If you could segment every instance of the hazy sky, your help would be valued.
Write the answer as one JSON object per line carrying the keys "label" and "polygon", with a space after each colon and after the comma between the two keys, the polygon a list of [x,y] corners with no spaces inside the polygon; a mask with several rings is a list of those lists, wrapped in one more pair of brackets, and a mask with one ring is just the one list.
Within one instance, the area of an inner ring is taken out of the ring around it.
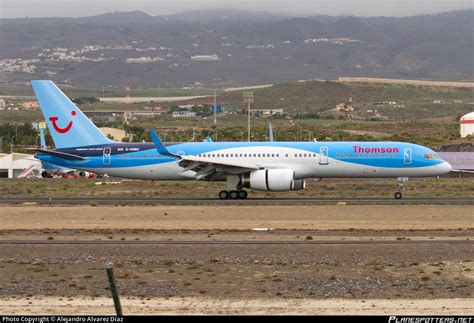
{"label": "hazy sky", "polygon": [[473,0],[153,0],[71,0],[0,0],[0,17],[4,18],[25,17],[72,17],[89,16],[114,11],[129,11],[140,10],[152,15],[162,15],[184,11],[206,9],[241,9],[302,16],[317,14],[337,15],[376,16],[404,16],[431,13],[436,13],[455,10],[473,8]]}

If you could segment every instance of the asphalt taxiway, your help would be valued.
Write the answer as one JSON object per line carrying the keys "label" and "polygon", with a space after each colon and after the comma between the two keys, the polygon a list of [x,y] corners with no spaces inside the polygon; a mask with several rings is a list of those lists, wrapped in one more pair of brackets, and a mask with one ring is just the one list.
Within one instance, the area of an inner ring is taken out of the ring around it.
{"label": "asphalt taxiway", "polygon": [[30,204],[53,205],[79,205],[94,202],[100,205],[202,205],[211,204],[234,205],[273,205],[277,204],[308,205],[322,205],[342,203],[357,205],[452,205],[474,205],[474,198],[445,198],[441,197],[415,198],[403,198],[398,200],[393,198],[315,198],[311,197],[291,198],[254,198],[231,200],[221,200],[217,198],[197,198],[175,197],[171,198],[135,197],[94,197],[89,197],[0,197],[0,204]]}
{"label": "asphalt taxiway", "polygon": [[61,240],[57,241],[47,240],[0,240],[0,245],[238,245],[325,245],[419,245],[417,244],[432,245],[444,244],[452,245],[469,244],[474,245],[474,240],[459,239],[453,240],[371,240],[368,239],[364,240],[339,241],[331,240],[319,240],[315,241],[287,240],[283,241],[275,240],[258,241],[236,240],[217,240],[210,241],[188,240],[179,241],[159,240],[127,241],[112,241],[90,240]]}

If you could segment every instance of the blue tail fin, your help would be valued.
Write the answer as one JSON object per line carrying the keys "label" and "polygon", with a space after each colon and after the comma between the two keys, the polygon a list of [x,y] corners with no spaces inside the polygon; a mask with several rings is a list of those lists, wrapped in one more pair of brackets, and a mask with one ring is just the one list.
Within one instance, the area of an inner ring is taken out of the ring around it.
{"label": "blue tail fin", "polygon": [[74,103],[70,101],[67,97],[52,81],[46,80],[36,80],[31,82],[34,91],[51,134],[55,145],[57,149],[64,148],[98,145],[109,144],[114,142],[106,137],[79,109]]}

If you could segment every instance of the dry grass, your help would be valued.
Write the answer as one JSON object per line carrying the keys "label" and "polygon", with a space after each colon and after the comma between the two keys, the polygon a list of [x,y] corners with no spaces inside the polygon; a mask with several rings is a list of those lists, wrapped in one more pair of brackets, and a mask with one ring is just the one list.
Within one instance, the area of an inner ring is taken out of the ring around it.
{"label": "dry grass", "polygon": [[[210,197],[216,197],[218,192],[225,187],[225,183],[213,182],[179,181],[152,181],[126,180],[116,184],[106,184],[117,181],[108,179],[104,181],[87,179],[68,180],[64,179],[18,179],[13,181],[5,179],[0,179],[0,194],[5,197],[91,197],[90,205],[95,206],[94,198],[101,197]],[[391,197],[396,188],[396,179],[326,179],[322,180],[307,180],[307,189],[301,191],[283,192],[284,193],[250,191],[250,197],[331,197],[342,198],[365,197]],[[451,177],[438,179],[432,178],[411,179],[406,185],[406,197],[474,197],[474,177],[460,179]]]}

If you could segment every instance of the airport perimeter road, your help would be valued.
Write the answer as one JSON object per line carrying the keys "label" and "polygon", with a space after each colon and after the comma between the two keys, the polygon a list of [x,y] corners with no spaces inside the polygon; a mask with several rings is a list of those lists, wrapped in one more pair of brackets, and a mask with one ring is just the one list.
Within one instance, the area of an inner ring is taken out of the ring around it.
{"label": "airport perimeter road", "polygon": [[425,198],[405,198],[398,200],[391,198],[310,198],[306,197],[298,198],[250,198],[243,200],[221,200],[217,198],[150,198],[128,197],[118,198],[110,197],[77,197],[57,198],[53,197],[49,198],[27,197],[1,197],[0,204],[31,204],[54,205],[61,204],[68,205],[77,205],[86,204],[94,202],[100,205],[200,205],[211,204],[234,205],[270,205],[281,204],[286,205],[290,204],[299,205],[323,205],[341,203],[360,205],[443,205],[474,205],[474,198],[445,198],[441,197]]}

